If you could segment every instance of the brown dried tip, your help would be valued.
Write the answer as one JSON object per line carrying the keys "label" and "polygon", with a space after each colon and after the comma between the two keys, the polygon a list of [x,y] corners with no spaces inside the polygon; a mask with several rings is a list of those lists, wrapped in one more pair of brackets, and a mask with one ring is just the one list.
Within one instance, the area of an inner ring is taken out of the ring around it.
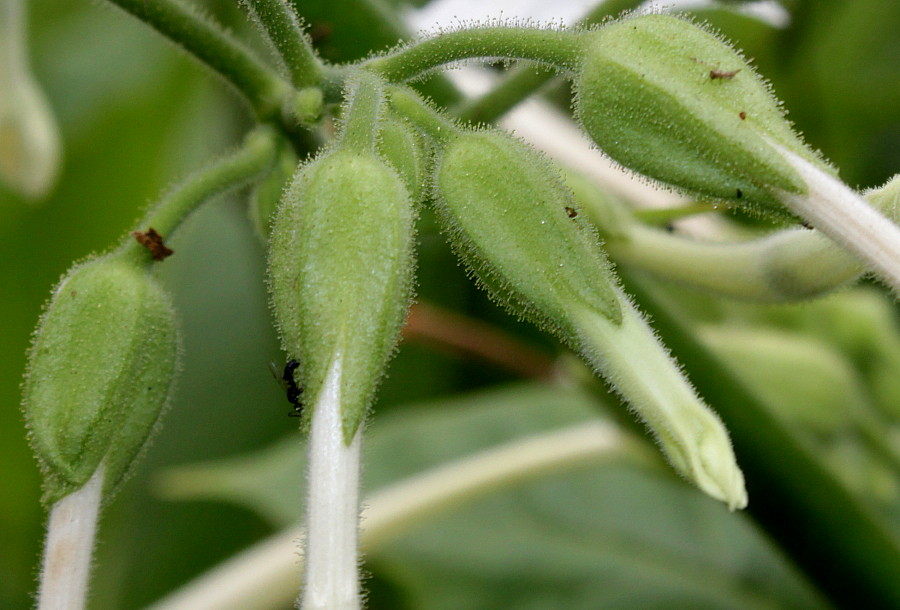
{"label": "brown dried tip", "polygon": [[131,234],[139,243],[150,251],[152,259],[156,261],[161,261],[174,253],[174,251],[166,247],[163,242],[163,237],[151,227],[146,232],[138,231],[133,231]]}

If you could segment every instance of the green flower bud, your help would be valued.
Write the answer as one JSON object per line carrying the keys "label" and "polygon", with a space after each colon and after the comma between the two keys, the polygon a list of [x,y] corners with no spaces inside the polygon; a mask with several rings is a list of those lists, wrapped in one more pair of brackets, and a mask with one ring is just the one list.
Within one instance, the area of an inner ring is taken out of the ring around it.
{"label": "green flower bud", "polygon": [[275,163],[270,172],[255,185],[250,195],[248,210],[249,216],[258,236],[265,242],[269,239],[273,217],[283,193],[297,168],[298,162],[297,156],[287,139],[278,138],[278,142]]}
{"label": "green flower bud", "polygon": [[595,143],[614,160],[635,171],[699,197],[746,205],[784,214],[777,192],[806,193],[804,180],[777,150],[777,145],[800,156],[821,168],[831,171],[817,155],[808,149],[792,129],[768,86],[738,52],[711,33],[682,19],[655,14],[620,20],[585,35],[585,45],[580,68],[574,80],[576,93],[576,116]]}
{"label": "green flower bud", "polygon": [[587,309],[600,312],[616,323],[622,317],[614,289],[615,279],[597,238],[557,174],[532,150],[500,131],[460,132],[450,137],[443,150],[435,182],[438,200],[438,209],[449,228],[450,237],[455,247],[492,294],[512,310],[572,341],[576,333],[570,319],[572,309]]}
{"label": "green flower bud", "polygon": [[429,157],[425,142],[408,124],[396,119],[388,119],[382,121],[379,126],[377,149],[381,155],[397,172],[403,180],[412,200],[419,203],[423,198],[425,179]]}
{"label": "green flower bud", "polygon": [[336,356],[342,360],[341,401],[344,437],[349,444],[366,413],[387,362],[395,348],[407,308],[411,283],[414,211],[402,178],[372,151],[358,151],[341,146],[300,167],[275,217],[269,256],[269,279],[274,313],[285,350],[301,362],[299,375],[307,405],[317,405],[329,369]]}
{"label": "green flower bud", "polygon": [[84,485],[102,462],[105,466],[105,490],[109,494],[124,478],[149,437],[169,397],[177,367],[178,343],[174,313],[168,296],[145,269],[109,255],[74,266],[57,287],[36,330],[24,385],[24,411],[32,443],[45,475],[45,501],[50,504]]}

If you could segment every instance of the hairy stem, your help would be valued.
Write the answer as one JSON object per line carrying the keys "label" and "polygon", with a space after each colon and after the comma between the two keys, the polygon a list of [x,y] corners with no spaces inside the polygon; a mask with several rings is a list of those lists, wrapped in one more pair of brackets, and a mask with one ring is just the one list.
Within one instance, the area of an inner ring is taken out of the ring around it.
{"label": "hairy stem", "polygon": [[[216,195],[245,184],[269,170],[274,162],[277,150],[274,130],[269,127],[260,127],[248,134],[242,147],[231,154],[216,160],[189,178],[164,197],[141,221],[138,226],[140,230],[155,229],[163,238],[168,238],[193,211]],[[147,250],[129,236],[122,246],[123,254],[147,261]]]}
{"label": "hairy stem", "polygon": [[[481,97],[464,102],[454,109],[453,114],[463,121],[486,123],[494,122],[519,103],[531,95],[557,75],[555,71],[528,63],[512,68],[499,83]],[[576,27],[586,27],[598,24],[609,18],[636,7],[641,4],[641,0],[607,0],[600,3],[579,21]]]}
{"label": "hairy stem", "polygon": [[52,506],[47,529],[46,544],[43,557],[37,608],[41,610],[79,610],[85,607],[87,596],[92,554],[103,484],[103,467],[102,464],[82,488],[62,498]]}
{"label": "hairy stem", "polygon": [[822,171],[797,155],[782,148],[781,153],[806,182],[808,192],[801,194],[784,192],[779,195],[782,203],[792,211],[809,222],[840,245],[855,255],[894,291],[895,295],[900,296],[900,228],[866,202],[862,197],[838,180]]}
{"label": "hairy stem", "polygon": [[288,72],[292,83],[297,89],[316,85],[322,77],[322,65],[303,30],[292,5],[285,0],[244,0],[256,21],[278,55]]}
{"label": "hairy stem", "polygon": [[358,570],[359,484],[359,469],[362,432],[358,429],[349,446],[344,442],[341,408],[341,386],[342,372],[340,355],[336,355],[325,382],[320,399],[313,409],[309,444],[308,501],[307,529],[305,547],[306,564],[304,585],[301,597],[301,607],[305,610],[348,610],[361,607]]}
{"label": "hairy stem", "polygon": [[260,119],[265,120],[277,118],[280,113],[281,101],[289,86],[254,56],[251,52],[230,36],[217,24],[176,0],[108,0],[153,28],[218,73],[244,95]]}
{"label": "hairy stem", "polygon": [[393,54],[364,62],[366,67],[393,83],[407,81],[448,63],[474,58],[527,59],[562,70],[574,69],[579,55],[580,39],[577,33],[550,29],[499,27],[487,27],[462,30],[439,35],[404,48]]}

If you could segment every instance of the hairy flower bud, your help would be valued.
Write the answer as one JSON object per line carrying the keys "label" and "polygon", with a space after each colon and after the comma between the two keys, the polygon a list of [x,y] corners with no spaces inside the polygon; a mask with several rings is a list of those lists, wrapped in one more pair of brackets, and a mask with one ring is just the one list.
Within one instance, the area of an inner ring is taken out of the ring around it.
{"label": "hairy flower bud", "polygon": [[777,192],[805,193],[806,183],[776,148],[781,147],[801,156],[821,168],[828,168],[794,132],[769,87],[738,52],[709,32],[680,18],[654,14],[619,20],[587,34],[581,64],[575,79],[576,115],[590,137],[609,156],[627,168],[700,197],[757,207],[784,214]]}
{"label": "hairy flower bud", "polygon": [[572,309],[587,309],[600,312],[615,322],[622,317],[614,290],[615,279],[597,238],[576,208],[571,195],[554,171],[535,152],[500,131],[460,132],[447,142],[440,160],[435,182],[440,212],[448,226],[453,244],[493,295],[514,311],[571,339],[575,331],[569,319]]}
{"label": "hairy flower bud", "polygon": [[307,404],[316,405],[334,358],[340,357],[342,364],[340,397],[345,439],[349,442],[364,418],[386,364],[395,347],[408,304],[411,279],[414,212],[405,186],[399,175],[373,152],[358,152],[340,147],[299,168],[274,221],[269,260],[270,288],[274,312],[285,350],[302,363],[299,373]]}
{"label": "hairy flower bud", "polygon": [[145,268],[108,256],[76,265],[57,286],[35,333],[24,386],[24,412],[30,431],[30,440],[45,473],[45,500],[50,504],[84,485],[102,462],[105,467],[105,490],[110,493],[122,480],[147,441],[169,397],[175,375],[178,345],[174,313],[168,296]]}

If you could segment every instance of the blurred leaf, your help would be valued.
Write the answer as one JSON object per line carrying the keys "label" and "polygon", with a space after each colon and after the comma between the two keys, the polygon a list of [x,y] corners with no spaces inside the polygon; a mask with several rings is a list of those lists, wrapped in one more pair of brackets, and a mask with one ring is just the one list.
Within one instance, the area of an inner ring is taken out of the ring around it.
{"label": "blurred leaf", "polygon": [[[744,608],[819,607],[823,605],[740,514],[731,513],[686,485],[617,460],[587,465],[483,497],[417,527],[385,547],[370,550],[368,561],[378,580],[395,584],[412,608],[559,608],[640,607]],[[592,419],[596,408],[592,399],[579,390],[530,384],[521,384],[455,399],[422,404],[376,420],[366,437],[366,488],[373,491],[389,483],[496,444]],[[284,525],[296,521],[304,469],[302,442],[292,437],[251,456],[173,469],[163,479],[161,488],[168,496],[186,499],[219,499],[245,505]]]}

